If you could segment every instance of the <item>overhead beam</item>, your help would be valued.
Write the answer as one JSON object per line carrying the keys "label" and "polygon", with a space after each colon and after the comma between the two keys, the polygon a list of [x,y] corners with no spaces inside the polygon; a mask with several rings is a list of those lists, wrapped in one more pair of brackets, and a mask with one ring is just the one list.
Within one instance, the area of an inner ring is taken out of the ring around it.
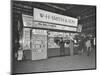
{"label": "overhead beam", "polygon": [[52,4],[47,4],[49,3],[45,4],[45,5],[58,9],[64,11],[66,11],[66,9]]}
{"label": "overhead beam", "polygon": [[13,6],[21,8],[32,9],[32,6],[27,5],[23,4],[13,3]]}
{"label": "overhead beam", "polygon": [[66,7],[66,10],[68,10],[74,7],[73,5]]}
{"label": "overhead beam", "polygon": [[96,15],[94,12],[93,14],[91,14],[87,16],[87,15],[83,17],[82,16],[80,20],[87,19],[88,18]]}

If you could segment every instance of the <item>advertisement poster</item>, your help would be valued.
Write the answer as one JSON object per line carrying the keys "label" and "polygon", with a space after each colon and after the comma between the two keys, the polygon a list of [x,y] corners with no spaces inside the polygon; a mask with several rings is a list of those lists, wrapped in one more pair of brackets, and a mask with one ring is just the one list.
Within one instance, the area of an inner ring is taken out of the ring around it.
{"label": "advertisement poster", "polygon": [[33,19],[32,16],[28,15],[22,14],[23,24],[25,27],[32,27],[32,25],[33,21],[32,23]]}
{"label": "advertisement poster", "polygon": [[45,59],[47,58],[47,31],[45,30],[33,29],[32,32],[32,39],[31,43],[32,51],[32,60],[36,60]]}
{"label": "advertisement poster", "polygon": [[23,49],[25,49],[23,50],[30,49],[30,28],[24,28],[23,31]]}

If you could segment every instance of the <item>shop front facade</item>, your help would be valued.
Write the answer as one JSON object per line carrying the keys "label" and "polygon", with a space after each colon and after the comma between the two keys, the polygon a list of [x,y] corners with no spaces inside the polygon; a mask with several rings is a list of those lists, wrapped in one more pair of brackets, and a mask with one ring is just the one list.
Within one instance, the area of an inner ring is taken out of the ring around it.
{"label": "shop front facade", "polygon": [[71,39],[72,40],[74,38],[74,34],[78,32],[77,31],[78,19],[62,15],[51,12],[46,11],[41,9],[35,8],[33,8],[33,16],[29,16],[29,15],[22,14],[23,27],[21,31],[20,39],[19,43],[20,41],[20,47],[21,45],[20,51],[22,51],[22,55],[18,58],[22,58],[19,60],[35,60],[46,59],[50,57],[59,56],[60,56],[60,41],[62,37],[63,41],[65,41],[64,46],[65,50],[64,55],[70,56],[68,55],[73,55],[73,51],[70,51],[69,44]]}

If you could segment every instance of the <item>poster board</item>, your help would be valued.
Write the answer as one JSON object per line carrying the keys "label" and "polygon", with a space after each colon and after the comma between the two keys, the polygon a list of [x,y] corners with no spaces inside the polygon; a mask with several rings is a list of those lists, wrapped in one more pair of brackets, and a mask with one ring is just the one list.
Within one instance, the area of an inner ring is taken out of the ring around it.
{"label": "poster board", "polygon": [[30,48],[30,28],[23,28],[23,41],[22,39],[23,43],[23,50],[31,49]]}
{"label": "poster board", "polygon": [[36,60],[45,59],[47,58],[47,31],[45,30],[33,29],[32,32],[32,41],[31,39],[32,43],[31,41],[32,53],[32,60]]}

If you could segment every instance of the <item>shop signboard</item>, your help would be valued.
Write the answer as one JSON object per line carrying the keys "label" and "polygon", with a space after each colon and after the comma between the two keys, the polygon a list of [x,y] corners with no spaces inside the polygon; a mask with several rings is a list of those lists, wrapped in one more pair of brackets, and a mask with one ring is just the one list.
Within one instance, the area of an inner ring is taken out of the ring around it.
{"label": "shop signboard", "polygon": [[22,14],[23,24],[25,27],[32,27],[32,26],[33,21],[32,23],[33,19],[32,20],[33,17],[28,15]]}
{"label": "shop signboard", "polygon": [[77,30],[77,32],[81,32],[82,30],[82,25],[79,24]]}
{"label": "shop signboard", "polygon": [[76,31],[77,29],[77,27],[70,27],[62,25],[50,24],[51,23],[38,22],[34,22],[33,25],[33,27],[41,28],[52,29],[62,30],[71,31]]}
{"label": "shop signboard", "polygon": [[43,35],[47,35],[47,31],[45,30],[38,29],[34,29],[31,31],[35,34]]}
{"label": "shop signboard", "polygon": [[49,31],[48,34],[49,37],[63,37],[63,32],[59,32]]}
{"label": "shop signboard", "polygon": [[51,12],[43,10],[36,8],[34,8],[33,11],[33,16],[35,21],[39,21],[51,23],[59,24],[68,26],[72,26],[77,27],[78,21],[78,19],[77,18],[73,18],[71,17],[58,14]]}

